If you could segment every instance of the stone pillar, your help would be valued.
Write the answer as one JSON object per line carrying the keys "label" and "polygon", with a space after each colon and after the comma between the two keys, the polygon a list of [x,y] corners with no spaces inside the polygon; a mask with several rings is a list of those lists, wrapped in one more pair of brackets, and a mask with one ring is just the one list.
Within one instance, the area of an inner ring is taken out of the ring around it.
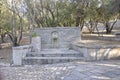
{"label": "stone pillar", "polygon": [[22,55],[23,57],[22,52],[22,48],[20,47],[14,47],[12,48],[13,50],[13,65],[22,65]]}
{"label": "stone pillar", "polygon": [[30,52],[31,50],[31,46],[29,45],[25,45],[23,46],[19,46],[11,48],[13,49],[13,65],[22,65],[22,58],[26,57],[26,54]]}
{"label": "stone pillar", "polygon": [[38,37],[32,37],[32,41],[31,44],[33,48],[32,51],[39,52],[40,52],[41,48],[41,37],[37,36]]}

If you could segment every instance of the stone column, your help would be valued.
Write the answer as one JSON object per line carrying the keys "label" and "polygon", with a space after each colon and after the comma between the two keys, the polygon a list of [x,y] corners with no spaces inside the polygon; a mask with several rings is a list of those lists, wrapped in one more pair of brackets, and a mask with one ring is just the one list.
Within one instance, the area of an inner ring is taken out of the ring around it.
{"label": "stone column", "polygon": [[23,51],[21,47],[19,46],[20,47],[15,47],[11,48],[13,49],[13,65],[22,65],[22,58],[23,54],[22,51]]}

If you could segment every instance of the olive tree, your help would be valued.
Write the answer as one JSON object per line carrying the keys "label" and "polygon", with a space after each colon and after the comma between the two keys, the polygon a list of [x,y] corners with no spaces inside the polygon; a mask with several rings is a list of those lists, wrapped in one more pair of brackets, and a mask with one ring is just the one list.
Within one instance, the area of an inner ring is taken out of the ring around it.
{"label": "olive tree", "polygon": [[11,19],[11,27],[9,32],[7,32],[7,34],[12,42],[13,44],[13,46],[19,46],[20,44],[21,39],[22,39],[23,25],[23,17],[24,19],[23,15],[24,17],[24,12],[22,7],[23,5],[22,4],[22,0],[13,0],[10,2],[5,2],[7,3],[7,7],[11,13],[12,14]]}

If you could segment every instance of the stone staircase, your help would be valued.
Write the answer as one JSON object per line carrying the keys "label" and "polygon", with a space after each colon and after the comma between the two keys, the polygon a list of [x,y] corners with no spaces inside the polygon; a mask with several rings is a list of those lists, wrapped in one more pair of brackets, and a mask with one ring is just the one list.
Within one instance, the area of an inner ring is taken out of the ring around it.
{"label": "stone staircase", "polygon": [[74,50],[68,49],[44,49],[39,52],[31,52],[26,55],[26,57],[24,57],[22,61],[23,65],[34,65],[45,64],[49,64],[63,62],[68,62],[78,60],[83,60],[84,59],[82,54],[80,54],[80,52]]}

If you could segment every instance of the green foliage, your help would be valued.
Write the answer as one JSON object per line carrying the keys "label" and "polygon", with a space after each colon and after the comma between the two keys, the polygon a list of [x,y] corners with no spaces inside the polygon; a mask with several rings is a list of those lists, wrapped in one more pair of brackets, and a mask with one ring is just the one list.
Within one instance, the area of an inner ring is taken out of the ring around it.
{"label": "green foliage", "polygon": [[[29,10],[28,12],[30,15],[32,20],[30,21],[34,21],[36,22],[31,24],[36,24],[36,27],[48,27],[65,26],[76,26],[76,24],[80,25],[87,21],[91,20],[96,22],[101,21],[99,22],[106,20],[112,19],[113,14],[114,14],[111,9],[112,7],[112,5],[111,4],[115,1],[113,0],[101,0],[101,3],[97,0],[98,1],[94,0],[56,0],[58,1],[50,0],[42,0],[38,1],[36,0],[36,2],[31,1],[31,3],[26,0],[27,5]],[[97,6],[99,5],[101,4],[101,6]],[[34,17],[35,14],[35,19]],[[35,9],[35,13],[34,11]]]}
{"label": "green foliage", "polygon": [[[81,26],[85,24],[83,23],[90,21],[90,20],[93,22],[100,22],[104,23],[108,22],[113,19],[120,15],[120,10],[119,6],[120,2],[119,0],[101,0],[102,2],[100,7],[98,7],[99,3],[99,1],[97,0],[20,0],[14,0],[17,1],[17,2],[14,9],[13,7],[10,7],[10,5],[4,3],[0,4],[0,24],[0,34],[7,32],[12,32],[13,29],[13,27],[15,32],[12,33],[20,33],[22,29],[22,27],[24,31],[28,30],[26,26],[30,25],[30,27],[28,27],[29,30],[31,26],[32,26],[41,28],[42,27],[52,27],[63,26],[61,27],[68,26]],[[22,12],[18,11],[20,10],[19,7],[23,4],[24,4],[26,8],[26,11],[24,17],[21,17]],[[13,12],[15,14],[13,15],[12,14]],[[15,34],[15,36],[19,36],[17,35]],[[24,25],[22,24],[27,23]],[[11,17],[10,15],[11,15],[13,16]],[[21,2],[23,1],[24,3]],[[19,26],[23,26],[21,27]]]}
{"label": "green foliage", "polygon": [[10,20],[11,21],[10,19],[12,18],[10,16],[11,14],[8,9],[7,9],[5,4],[1,1],[2,4],[0,6],[0,34],[3,34],[10,31],[11,24]]}
{"label": "green foliage", "polygon": [[32,35],[32,37],[37,37],[38,35],[35,31]]}
{"label": "green foliage", "polygon": [[0,20],[1,18],[0,23],[0,35],[2,35],[7,34],[12,42],[13,44],[13,46],[18,46],[19,45],[22,38],[23,27],[24,25],[23,26],[24,21],[23,23],[24,19],[24,16],[23,18],[24,13],[21,11],[20,10],[20,5],[22,5],[20,1],[19,0],[15,0],[14,3],[15,4],[13,7],[13,3],[6,2],[9,0],[3,0],[1,1],[0,2],[2,2],[2,4],[0,4]]}

